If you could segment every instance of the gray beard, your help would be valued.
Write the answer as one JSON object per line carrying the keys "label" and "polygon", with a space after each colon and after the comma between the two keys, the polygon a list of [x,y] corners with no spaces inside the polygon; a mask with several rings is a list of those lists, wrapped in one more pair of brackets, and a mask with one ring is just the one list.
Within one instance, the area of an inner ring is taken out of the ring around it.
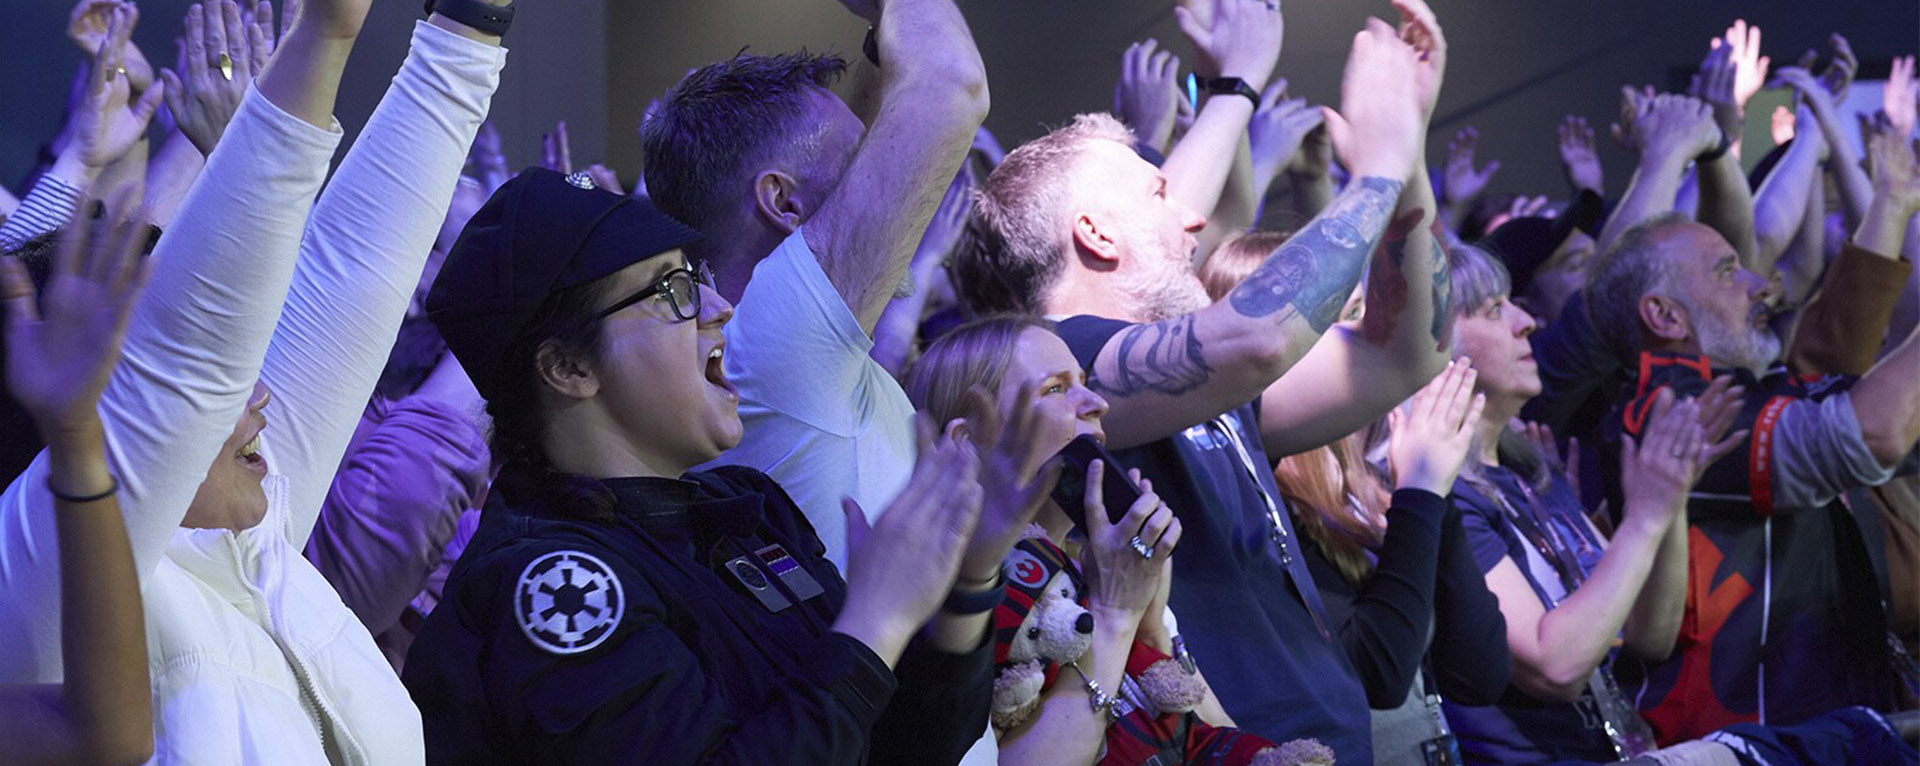
{"label": "gray beard", "polygon": [[1204,287],[1190,270],[1165,269],[1165,273],[1146,274],[1141,278],[1124,280],[1121,289],[1144,322],[1157,322],[1199,311],[1212,303]]}
{"label": "gray beard", "polygon": [[1695,331],[1701,351],[1713,364],[1747,370],[1760,377],[1781,354],[1781,340],[1769,329],[1746,327],[1733,328],[1725,326],[1714,316],[1698,310],[1693,305],[1686,305],[1695,320]]}

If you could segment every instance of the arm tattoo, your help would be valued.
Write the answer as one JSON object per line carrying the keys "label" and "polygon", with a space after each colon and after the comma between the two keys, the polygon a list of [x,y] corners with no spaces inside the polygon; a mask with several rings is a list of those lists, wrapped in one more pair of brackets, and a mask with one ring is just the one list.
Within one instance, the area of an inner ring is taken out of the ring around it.
{"label": "arm tattoo", "polygon": [[1332,323],[1358,279],[1365,256],[1374,249],[1403,186],[1403,182],[1367,176],[1354,183],[1305,229],[1286,242],[1229,294],[1229,302],[1239,314],[1252,318],[1268,317],[1289,307],[1308,322],[1315,332],[1324,332]]}
{"label": "arm tattoo", "polygon": [[1451,291],[1449,259],[1444,248],[1441,244],[1441,238],[1437,233],[1433,240],[1431,251],[1432,267],[1432,288],[1433,315],[1431,333],[1438,350],[1446,351],[1450,342],[1450,334],[1453,316],[1450,304]]}
{"label": "arm tattoo", "polygon": [[1202,344],[1195,332],[1196,315],[1190,314],[1159,322],[1131,327],[1121,333],[1114,365],[1115,373],[1112,382],[1096,375],[1089,380],[1089,387],[1097,393],[1117,397],[1126,397],[1148,391],[1153,391],[1172,396],[1186,393],[1203,384],[1213,372],[1203,355]]}
{"label": "arm tattoo", "polygon": [[1360,326],[1362,339],[1375,346],[1384,346],[1391,338],[1407,305],[1409,290],[1404,268],[1411,243],[1408,237],[1425,213],[1419,208],[1404,211],[1389,223],[1380,245],[1371,259],[1366,285],[1365,314]]}

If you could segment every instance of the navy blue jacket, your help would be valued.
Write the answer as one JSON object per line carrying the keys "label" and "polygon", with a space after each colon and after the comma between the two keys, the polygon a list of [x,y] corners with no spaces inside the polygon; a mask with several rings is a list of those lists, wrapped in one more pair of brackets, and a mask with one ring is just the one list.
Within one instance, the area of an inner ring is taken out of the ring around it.
{"label": "navy blue jacket", "polygon": [[[828,630],[845,597],[845,586],[805,517],[773,480],[752,469],[730,467],[674,479],[622,479],[603,482],[613,501],[611,511],[567,513],[517,495],[487,507],[474,539],[451,573],[447,597],[428,619],[410,651],[403,678],[423,715],[429,763],[857,764],[861,763],[954,764],[985,731],[991,681],[991,641],[964,656],[941,653],[915,640],[893,671],[859,641]],[[779,575],[799,566],[824,592],[799,600]],[[748,581],[780,592],[789,605],[772,612],[749,589]],[[788,558],[764,553],[778,544]]]}

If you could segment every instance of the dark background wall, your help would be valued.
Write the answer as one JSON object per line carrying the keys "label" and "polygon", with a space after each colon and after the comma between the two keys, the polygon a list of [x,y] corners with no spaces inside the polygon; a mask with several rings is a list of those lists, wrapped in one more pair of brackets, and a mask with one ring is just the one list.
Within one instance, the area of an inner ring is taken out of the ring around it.
{"label": "dark background wall", "polygon": [[[1585,0],[1550,2],[1531,0],[1433,0],[1454,48],[1446,86],[1429,145],[1435,163],[1454,129],[1471,123],[1481,131],[1482,157],[1503,160],[1494,191],[1562,192],[1552,128],[1563,114],[1583,114],[1601,130],[1618,110],[1618,87],[1628,82],[1670,87],[1700,59],[1707,39],[1741,16],[1763,27],[1765,51],[1782,64],[1837,30],[1849,36],[1872,76],[1893,55],[1920,51],[1920,1],[1884,0],[1814,3],[1797,0]],[[856,56],[865,27],[832,0],[705,0],[678,2],[623,0],[523,0],[508,43],[513,53],[493,114],[515,167],[538,161],[540,136],[557,119],[568,120],[577,165],[605,157],[630,180],[641,168],[635,129],[647,103],[689,68],[740,50],[832,49]],[[989,69],[994,105],[988,124],[1009,148],[1078,112],[1108,108],[1121,50],[1131,41],[1151,36],[1187,55],[1167,0],[960,0]],[[0,84],[0,180],[10,186],[27,170],[35,147],[55,131],[78,53],[61,35],[70,4],[63,0],[0,0],[0,53],[11,66]],[[1337,101],[1338,76],[1352,35],[1366,14],[1389,15],[1385,1],[1286,0],[1287,36],[1279,71],[1292,81],[1294,92],[1320,102]],[[377,0],[347,73],[338,115],[350,134],[364,121],[402,58],[419,0]],[[170,65],[185,0],[144,0],[136,40],[157,65]],[[1603,139],[1609,188],[1617,194],[1630,169],[1630,157]]]}
{"label": "dark background wall", "polygon": [[[508,158],[515,168],[539,161],[540,137],[557,120],[567,120],[575,157],[583,163],[605,155],[607,126],[605,0],[525,0],[506,41],[510,51],[502,85],[493,102],[491,119],[500,130]],[[7,76],[0,78],[0,182],[22,196],[27,190],[14,187],[32,165],[35,149],[58,130],[69,84],[83,56],[63,35],[71,5],[67,0],[0,0],[0,56],[7,64]],[[336,115],[351,140],[379,100],[405,56],[414,20],[423,17],[421,0],[375,0],[345,73]],[[156,68],[175,64],[175,44],[189,0],[140,0],[141,17],[133,38]]]}
{"label": "dark background wall", "polygon": [[[1779,63],[1789,62],[1836,30],[1847,35],[1871,72],[1884,72],[1887,57],[1920,51],[1920,4],[1910,0],[1857,0],[1817,3],[1800,0],[1559,0],[1432,0],[1452,45],[1453,56],[1429,148],[1437,166],[1448,138],[1461,126],[1474,125],[1481,131],[1481,156],[1504,161],[1493,190],[1562,193],[1553,127],[1564,114],[1584,114],[1601,132],[1618,110],[1619,85],[1638,82],[1666,88],[1705,54],[1707,41],[1739,16],[1763,26],[1763,48]],[[1190,58],[1166,0],[960,0],[989,70],[993,107],[987,124],[1009,148],[1078,112],[1108,109],[1121,53],[1130,42],[1152,36]],[[633,132],[647,103],[692,66],[732,54],[743,46],[768,51],[830,48],[857,56],[864,26],[831,0],[708,0],[698,3],[612,2],[608,6],[610,154],[627,175],[641,162]],[[1339,76],[1351,38],[1367,14],[1392,18],[1386,1],[1285,0],[1286,37],[1278,71],[1291,80],[1293,93],[1324,103],[1337,101]],[[1631,169],[1631,156],[1603,139],[1609,188],[1618,193]]]}

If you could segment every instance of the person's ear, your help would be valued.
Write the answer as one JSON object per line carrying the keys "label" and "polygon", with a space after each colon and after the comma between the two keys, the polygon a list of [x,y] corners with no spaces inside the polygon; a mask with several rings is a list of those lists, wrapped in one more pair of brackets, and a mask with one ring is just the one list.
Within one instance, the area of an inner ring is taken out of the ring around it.
{"label": "person's ear", "polygon": [[785,234],[790,234],[798,228],[808,212],[804,204],[798,197],[798,181],[783,171],[771,170],[760,173],[753,180],[753,193],[755,214]]}
{"label": "person's ear", "polygon": [[598,380],[590,365],[586,361],[565,352],[551,341],[542,345],[535,355],[534,363],[542,384],[559,395],[573,399],[589,399],[598,393]]}
{"label": "person's ear", "polygon": [[1660,295],[1647,295],[1642,297],[1638,305],[1638,316],[1648,334],[1654,339],[1669,342],[1681,342],[1691,335],[1691,319],[1686,310],[1676,301]]}
{"label": "person's ear", "polygon": [[1121,253],[1119,244],[1115,238],[1110,227],[1103,226],[1099,218],[1088,212],[1083,211],[1076,213],[1073,222],[1072,235],[1075,249],[1084,256],[1096,262],[1095,268],[1110,270],[1118,265]]}

